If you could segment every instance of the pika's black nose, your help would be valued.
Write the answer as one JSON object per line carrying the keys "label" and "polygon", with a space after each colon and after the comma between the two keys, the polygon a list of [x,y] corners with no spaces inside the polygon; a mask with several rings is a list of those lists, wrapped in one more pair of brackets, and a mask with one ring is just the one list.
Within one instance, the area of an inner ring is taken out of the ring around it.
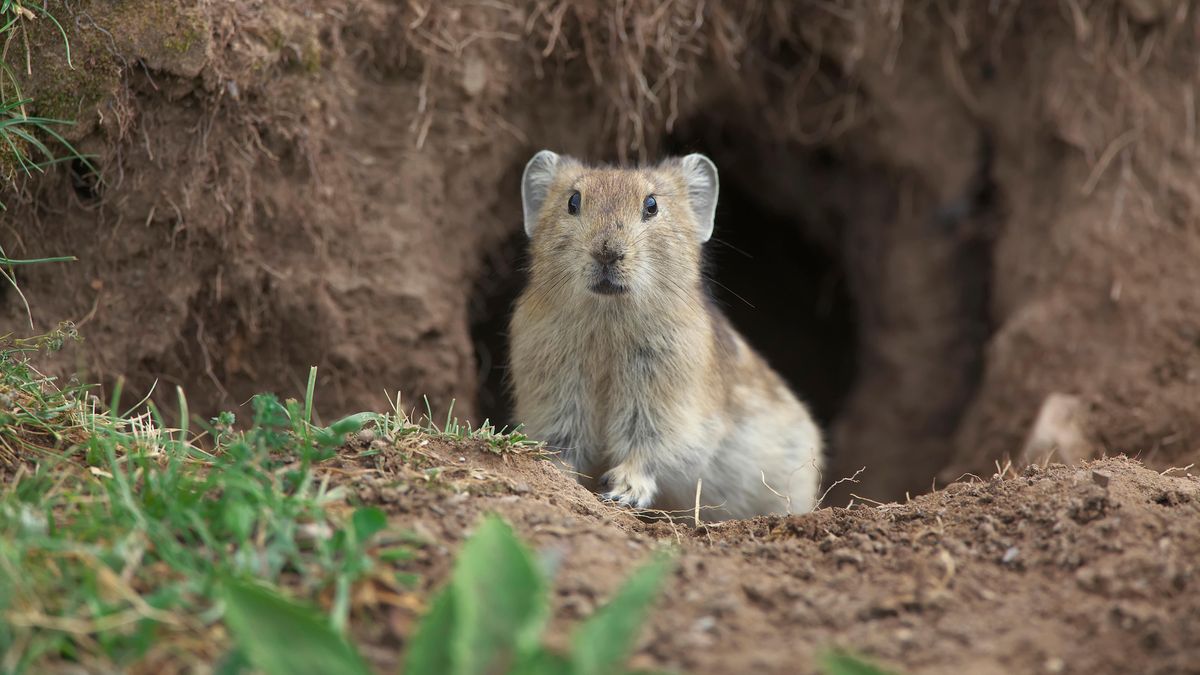
{"label": "pika's black nose", "polygon": [[603,265],[611,265],[623,259],[624,255],[618,251],[608,246],[605,246],[597,250],[592,250],[592,255],[595,260]]}

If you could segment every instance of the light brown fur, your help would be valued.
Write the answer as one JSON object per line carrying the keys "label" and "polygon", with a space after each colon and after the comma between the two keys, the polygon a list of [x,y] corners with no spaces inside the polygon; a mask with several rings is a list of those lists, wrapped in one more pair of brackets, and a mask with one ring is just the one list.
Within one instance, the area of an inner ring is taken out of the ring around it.
{"label": "light brown fur", "polygon": [[[813,509],[822,463],[820,434],[805,407],[711,302],[701,275],[702,245],[710,235],[718,188],[715,166],[698,154],[639,169],[595,168],[544,151],[531,160],[523,180],[527,230],[531,235],[531,274],[511,324],[511,372],[518,414],[530,434],[560,450],[562,462],[591,489],[606,489],[606,497],[635,507],[691,512],[698,480],[703,479],[701,499],[708,520]],[[568,213],[568,200],[579,191],[579,213]],[[658,213],[647,216],[645,199],[654,196]],[[607,265],[600,262],[606,253],[615,260]]]}

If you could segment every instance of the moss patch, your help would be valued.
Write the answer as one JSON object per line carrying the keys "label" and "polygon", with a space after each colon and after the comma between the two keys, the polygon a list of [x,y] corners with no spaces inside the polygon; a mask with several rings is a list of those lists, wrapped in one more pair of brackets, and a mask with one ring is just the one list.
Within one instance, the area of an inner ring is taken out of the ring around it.
{"label": "moss patch", "polygon": [[[22,97],[33,100],[23,109],[28,115],[69,122],[54,129],[73,143],[93,132],[98,125],[110,99],[117,97],[123,86],[123,73],[129,64],[140,63],[152,70],[186,78],[197,77],[209,60],[211,25],[194,9],[171,3],[118,2],[114,3],[85,1],[69,9],[59,6],[50,9],[67,32],[70,53],[57,25],[47,17],[24,19],[12,30],[19,31],[9,44],[6,59],[19,83]],[[17,153],[28,154],[29,148],[19,144],[16,149],[0,140],[0,187],[9,185],[24,172]],[[39,138],[57,152],[51,138],[40,132]],[[33,157],[36,162],[49,158]]]}
{"label": "moss patch", "polygon": [[207,63],[210,46],[211,25],[194,9],[167,3],[145,3],[125,2],[113,11],[111,21],[118,44],[136,55],[152,69],[183,77],[196,77]]}

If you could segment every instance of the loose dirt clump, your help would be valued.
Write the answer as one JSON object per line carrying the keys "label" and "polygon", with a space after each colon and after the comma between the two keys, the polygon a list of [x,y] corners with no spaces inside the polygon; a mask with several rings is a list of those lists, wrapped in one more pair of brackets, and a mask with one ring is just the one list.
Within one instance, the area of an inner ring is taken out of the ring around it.
{"label": "loose dirt clump", "polygon": [[[1064,672],[1076,673],[1185,672],[1199,657],[1200,606],[1190,597],[1200,578],[1200,530],[1200,479],[1180,471],[1166,476],[1125,458],[1101,460],[1082,467],[1030,467],[1021,474],[964,481],[907,502],[822,509],[803,516],[760,518],[717,527],[642,521],[606,505],[533,454],[492,453],[469,445],[428,442],[360,460],[343,460],[343,467],[361,472],[353,481],[363,501],[381,506],[428,541],[415,562],[421,577],[420,596],[431,592],[448,573],[455,550],[484,512],[499,512],[543,553],[556,558],[554,640],[564,641],[572,623],[591,612],[657,546],[678,548],[677,571],[666,587],[640,643],[636,665],[701,673],[755,672],[774,673],[815,672],[816,655],[834,645],[849,648],[905,672],[957,673]],[[357,629],[384,670],[396,662],[414,623],[420,601],[378,605],[379,621],[362,623]]]}

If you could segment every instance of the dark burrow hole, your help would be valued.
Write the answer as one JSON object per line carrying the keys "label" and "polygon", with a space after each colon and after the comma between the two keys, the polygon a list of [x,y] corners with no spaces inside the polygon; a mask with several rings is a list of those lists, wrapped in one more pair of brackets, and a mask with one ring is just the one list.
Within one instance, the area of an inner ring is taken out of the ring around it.
{"label": "dark burrow hole", "polygon": [[[476,282],[469,308],[469,317],[477,369],[476,412],[499,427],[506,426],[513,427],[518,422],[512,419],[513,406],[507,381],[508,363],[508,325],[515,302],[525,284],[527,263],[527,237],[519,225],[516,232],[489,254],[480,277]],[[519,183],[512,183],[513,191],[519,190]]]}
{"label": "dark burrow hole", "polygon": [[719,305],[750,344],[787,380],[795,392],[809,405],[821,426],[827,428],[840,412],[855,379],[857,350],[856,310],[837,253],[803,235],[808,229],[771,209],[735,182],[722,182],[715,233],[708,246],[710,288]]}
{"label": "dark burrow hole", "polygon": [[[827,429],[843,407],[856,377],[858,346],[855,307],[838,253],[826,244],[805,236],[812,228],[776,211],[758,194],[731,181],[722,181],[715,234],[706,249],[711,292],[719,305],[743,335],[790,384],[795,392],[811,407],[819,423]],[[498,425],[513,424],[512,403],[507,386],[507,325],[514,302],[525,282],[526,236],[519,230],[486,260],[471,306],[471,327],[479,375],[476,411]],[[816,152],[807,162],[832,161]],[[681,154],[695,148],[684,146],[671,149],[672,154]]]}
{"label": "dark burrow hole", "polygon": [[100,177],[91,163],[77,157],[70,164],[70,175],[72,186],[79,199],[86,203],[94,201],[100,197],[101,185]]}

